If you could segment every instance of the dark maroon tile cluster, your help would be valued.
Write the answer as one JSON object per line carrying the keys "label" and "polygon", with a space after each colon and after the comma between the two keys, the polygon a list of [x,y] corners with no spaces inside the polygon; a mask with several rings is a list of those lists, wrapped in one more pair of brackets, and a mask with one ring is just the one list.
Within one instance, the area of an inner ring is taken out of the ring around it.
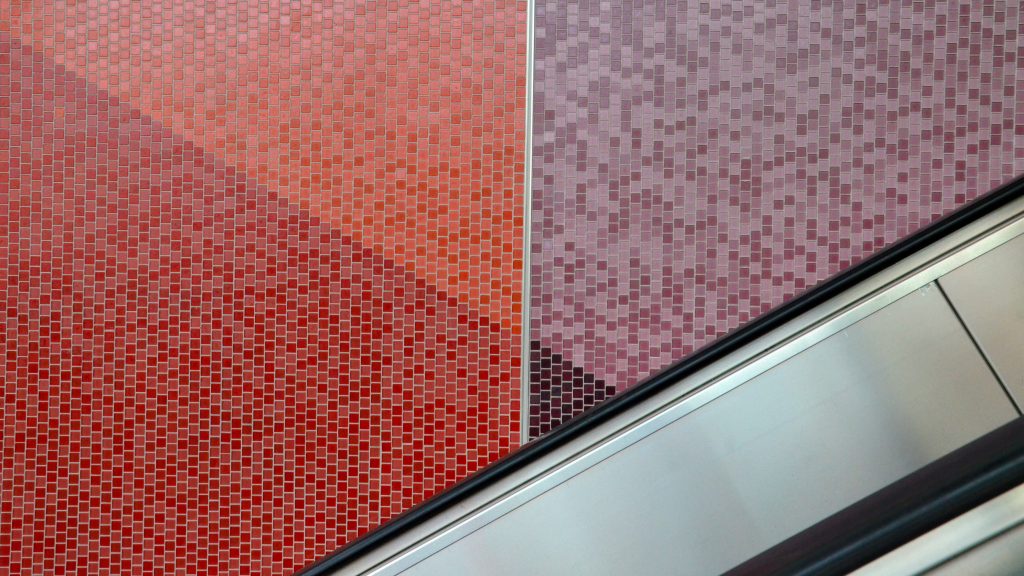
{"label": "dark maroon tile cluster", "polygon": [[593,406],[612,396],[616,392],[613,388],[594,378],[592,374],[564,359],[562,355],[540,346],[538,342],[532,341],[529,358],[531,375],[535,375],[546,385],[532,393],[529,400],[531,409],[529,427],[541,427],[541,415],[545,416],[544,424],[550,427],[555,427],[588,407]]}
{"label": "dark maroon tile cluster", "polygon": [[[711,2],[677,0],[571,1],[537,0],[536,14],[530,334],[536,345],[589,374],[571,385],[602,381],[619,392],[675,360],[1021,172],[1024,163],[1024,19],[1018,2],[871,2],[867,1]],[[537,402],[549,389],[566,386],[535,361],[531,363],[531,436],[537,435],[600,400]]]}

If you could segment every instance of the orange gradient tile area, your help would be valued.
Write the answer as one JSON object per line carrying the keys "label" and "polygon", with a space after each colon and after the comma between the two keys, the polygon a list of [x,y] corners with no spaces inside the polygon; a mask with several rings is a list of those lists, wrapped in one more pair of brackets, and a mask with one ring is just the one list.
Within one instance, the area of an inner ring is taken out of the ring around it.
{"label": "orange gradient tile area", "polygon": [[449,2],[288,2],[280,0],[234,0],[137,2],[102,0],[59,2],[40,0],[0,5],[0,28],[65,67],[217,156],[389,258],[414,268],[421,277],[508,328],[517,330],[522,309],[518,291],[524,210],[522,198],[524,163],[526,82],[526,3],[511,1]]}

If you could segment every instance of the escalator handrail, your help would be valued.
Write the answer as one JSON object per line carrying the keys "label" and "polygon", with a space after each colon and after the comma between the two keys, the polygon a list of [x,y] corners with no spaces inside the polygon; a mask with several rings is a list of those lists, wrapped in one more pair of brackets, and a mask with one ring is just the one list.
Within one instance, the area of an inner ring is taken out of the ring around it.
{"label": "escalator handrail", "polygon": [[982,504],[1024,483],[1024,418],[1018,418],[806,529],[727,572],[726,576],[759,576],[782,575],[801,576],[847,574]]}

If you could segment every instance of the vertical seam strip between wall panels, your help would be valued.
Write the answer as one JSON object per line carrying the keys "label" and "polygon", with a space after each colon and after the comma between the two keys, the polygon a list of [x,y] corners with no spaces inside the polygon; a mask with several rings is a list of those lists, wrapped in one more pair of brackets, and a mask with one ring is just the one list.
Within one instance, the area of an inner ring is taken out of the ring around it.
{"label": "vertical seam strip between wall panels", "polygon": [[527,4],[526,27],[526,76],[524,174],[524,200],[522,290],[521,300],[522,310],[521,347],[520,416],[520,429],[521,444],[525,444],[529,441],[530,419],[530,343],[531,333],[530,320],[531,298],[530,290],[531,264],[532,182],[533,98],[535,26],[534,10],[536,0],[525,0]]}

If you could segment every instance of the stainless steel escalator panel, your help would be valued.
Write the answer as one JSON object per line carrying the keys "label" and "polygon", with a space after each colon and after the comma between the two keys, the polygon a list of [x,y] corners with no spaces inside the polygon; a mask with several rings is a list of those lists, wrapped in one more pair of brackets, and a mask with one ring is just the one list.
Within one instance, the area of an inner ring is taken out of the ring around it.
{"label": "stainless steel escalator panel", "polygon": [[1015,410],[936,286],[931,283],[820,342],[435,553],[404,572],[412,575],[713,574],[731,567],[1017,416]]}
{"label": "stainless steel escalator panel", "polygon": [[1019,236],[982,255],[942,277],[939,282],[1007,388],[1019,405],[1024,405],[1024,236]]}
{"label": "stainless steel escalator panel", "polygon": [[1014,529],[993,539],[974,549],[967,552],[928,572],[929,576],[961,576],[965,575],[984,576],[1018,576],[1024,573],[1024,525],[1019,525]]}
{"label": "stainless steel escalator panel", "polygon": [[1019,486],[994,498],[882,556],[853,572],[853,576],[910,576],[926,574],[933,575],[1018,575],[1024,573],[1024,486]]}

